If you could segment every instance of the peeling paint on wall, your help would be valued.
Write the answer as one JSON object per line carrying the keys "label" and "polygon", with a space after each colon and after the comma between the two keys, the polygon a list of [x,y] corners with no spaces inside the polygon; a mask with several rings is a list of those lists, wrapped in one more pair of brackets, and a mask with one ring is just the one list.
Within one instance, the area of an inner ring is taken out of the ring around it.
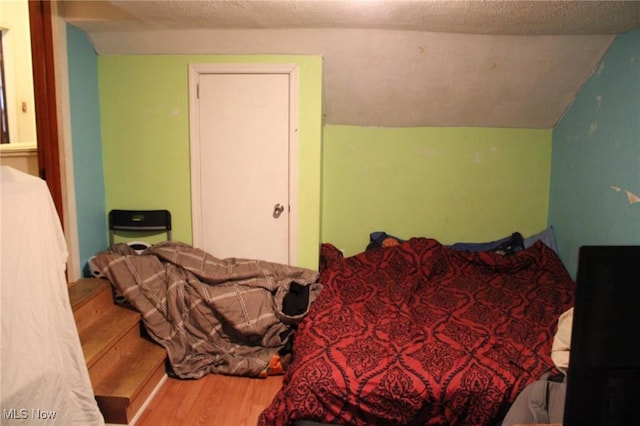
{"label": "peeling paint on wall", "polygon": [[594,242],[613,245],[636,244],[640,241],[640,229],[638,222],[640,211],[640,122],[638,112],[640,101],[640,29],[618,35],[599,65],[594,68],[594,73],[583,86],[553,131],[552,159],[548,221],[555,228],[561,258],[567,269],[575,274],[577,270],[579,247]]}
{"label": "peeling paint on wall", "polygon": [[603,96],[601,95],[597,95],[596,98],[596,111],[599,111],[602,105]]}
{"label": "peeling paint on wall", "polygon": [[579,138],[577,135],[571,134],[569,135],[567,135],[565,139],[567,143],[571,143],[576,142],[580,139]]}
{"label": "peeling paint on wall", "polygon": [[631,192],[632,191],[624,190],[617,186],[613,186],[611,187],[614,191],[619,192],[623,192],[627,195],[628,201],[630,205],[637,203],[640,203],[640,196],[637,195]]}

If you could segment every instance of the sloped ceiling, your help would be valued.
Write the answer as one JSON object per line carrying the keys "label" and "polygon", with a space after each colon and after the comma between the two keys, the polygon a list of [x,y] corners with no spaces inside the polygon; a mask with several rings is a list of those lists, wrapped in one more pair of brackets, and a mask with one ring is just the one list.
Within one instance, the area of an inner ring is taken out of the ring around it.
{"label": "sloped ceiling", "polygon": [[61,1],[61,11],[66,20],[87,32],[98,54],[292,54],[319,55],[324,58],[324,107],[326,123],[389,127],[432,126],[464,126],[549,129],[554,127],[581,87],[593,72],[617,34],[640,28],[640,1],[394,0],[264,0],[242,1],[205,0],[133,1],[129,0],[95,1]]}

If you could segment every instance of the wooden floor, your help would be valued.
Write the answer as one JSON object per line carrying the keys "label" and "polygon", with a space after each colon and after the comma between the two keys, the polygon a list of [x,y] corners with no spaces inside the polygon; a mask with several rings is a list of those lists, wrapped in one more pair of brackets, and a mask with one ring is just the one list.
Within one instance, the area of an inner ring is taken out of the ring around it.
{"label": "wooden floor", "polygon": [[260,413],[271,401],[282,385],[282,376],[273,376],[263,379],[225,376],[212,374],[197,380],[179,380],[171,378],[167,379],[149,405],[136,422],[134,426],[183,425],[214,425],[255,426]]}

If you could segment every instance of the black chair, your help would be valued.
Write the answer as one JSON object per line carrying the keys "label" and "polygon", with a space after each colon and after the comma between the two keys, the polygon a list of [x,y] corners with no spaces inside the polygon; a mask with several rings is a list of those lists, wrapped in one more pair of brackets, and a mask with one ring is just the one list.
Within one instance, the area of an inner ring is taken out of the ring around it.
{"label": "black chair", "polygon": [[115,233],[118,231],[135,232],[166,232],[168,241],[171,241],[171,213],[167,210],[111,210],[108,217],[109,223],[109,244],[113,246]]}

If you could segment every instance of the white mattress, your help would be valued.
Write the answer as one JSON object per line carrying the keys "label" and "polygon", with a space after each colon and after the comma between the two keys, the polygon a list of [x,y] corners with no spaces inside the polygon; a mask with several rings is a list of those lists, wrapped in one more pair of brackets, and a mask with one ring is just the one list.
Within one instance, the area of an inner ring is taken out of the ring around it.
{"label": "white mattress", "polygon": [[0,397],[2,416],[0,423],[8,425],[14,424],[103,425],[104,421],[95,401],[70,305],[65,274],[67,250],[60,222],[47,187],[44,181],[6,166],[1,166],[0,182],[1,228],[1,257],[0,270],[1,327],[0,342],[1,390]]}

